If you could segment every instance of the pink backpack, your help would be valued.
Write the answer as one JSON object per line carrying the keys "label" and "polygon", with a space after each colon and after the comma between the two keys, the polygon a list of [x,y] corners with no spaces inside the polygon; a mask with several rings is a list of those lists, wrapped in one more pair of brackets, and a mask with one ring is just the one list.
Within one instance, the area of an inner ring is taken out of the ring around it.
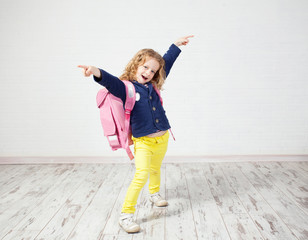
{"label": "pink backpack", "polygon": [[[123,103],[121,99],[111,94],[106,88],[99,90],[96,98],[97,106],[100,110],[100,117],[102,126],[104,131],[104,135],[106,136],[113,151],[123,147],[126,151],[131,161],[134,157],[129,147],[133,142],[131,139],[130,119],[130,115],[133,108],[135,104],[136,97],[135,88],[130,81],[123,81],[125,85],[126,89],[126,96],[125,109],[123,109]],[[163,104],[162,98],[158,89],[153,85],[153,86],[159,97],[162,104]],[[175,139],[170,128],[170,131],[175,141]]]}
{"label": "pink backpack", "polygon": [[122,81],[125,83],[126,91],[126,96],[125,109],[123,109],[123,103],[121,99],[112,95],[106,88],[99,90],[96,99],[98,108],[100,109],[100,115],[101,123],[103,128],[104,134],[107,138],[112,149],[114,151],[120,148],[124,148],[126,151],[131,161],[134,157],[128,145],[132,145],[130,126],[130,115],[135,103],[135,88],[130,81]]}

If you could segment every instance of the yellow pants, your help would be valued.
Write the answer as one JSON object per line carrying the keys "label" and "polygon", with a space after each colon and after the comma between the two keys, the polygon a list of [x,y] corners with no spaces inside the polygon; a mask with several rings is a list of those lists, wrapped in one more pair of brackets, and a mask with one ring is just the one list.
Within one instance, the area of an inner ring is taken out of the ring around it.
{"label": "yellow pants", "polygon": [[152,138],[148,137],[132,138],[134,142],[135,156],[135,163],[136,171],[133,179],[128,189],[122,209],[122,213],[135,213],[135,206],[141,190],[146,183],[149,177],[149,192],[153,194],[159,191],[160,187],[160,170],[163,159],[167,150],[169,135],[168,130],[163,136],[159,137],[154,137]]}

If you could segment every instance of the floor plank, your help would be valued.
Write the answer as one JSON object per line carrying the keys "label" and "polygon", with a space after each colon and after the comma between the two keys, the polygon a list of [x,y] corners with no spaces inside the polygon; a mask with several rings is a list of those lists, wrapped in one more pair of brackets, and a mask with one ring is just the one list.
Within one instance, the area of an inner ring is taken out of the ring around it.
{"label": "floor plank", "polygon": [[302,162],[298,162],[297,166],[298,164],[299,167],[300,168],[304,171],[308,173],[308,161],[301,161]]}
{"label": "floor plank", "polygon": [[188,186],[189,198],[191,202],[197,234],[198,239],[218,239],[225,240],[230,239],[228,232],[226,228],[223,220],[218,208],[216,204],[207,181],[206,175],[202,169],[208,167],[208,164],[193,163],[195,164],[181,164],[182,171],[185,174],[185,178]]}
{"label": "floor plank", "polygon": [[166,167],[166,173],[167,179],[166,181],[167,197],[169,204],[166,215],[165,236],[166,239],[175,239],[173,240],[182,239],[197,239],[197,232],[196,228],[193,214],[189,197],[188,189],[184,173],[183,173],[179,164],[168,164]]}
{"label": "floor plank", "polygon": [[[28,171],[26,170],[28,169],[21,165],[1,165],[0,163],[0,187],[3,187],[6,183],[2,182],[5,181],[6,181],[11,177],[15,175],[20,171]],[[32,167],[33,166],[28,166],[28,168]]]}
{"label": "floor plank", "polygon": [[104,235],[102,240],[131,240],[133,236],[131,235],[133,234],[121,235],[106,235],[108,234]]}
{"label": "floor plank", "polygon": [[[4,173],[0,175],[1,178],[0,183],[0,194],[1,198],[5,198],[4,194],[8,194],[15,189],[15,191],[22,186],[19,185],[21,181],[25,182],[27,178],[31,178],[33,177],[33,173],[36,173],[40,171],[44,167],[41,165],[29,165],[31,166],[25,165],[19,165],[21,166],[16,165],[12,165],[12,168],[8,167],[6,167],[6,172],[4,169]],[[1,169],[3,165],[0,165]]]}
{"label": "floor plank", "polygon": [[308,172],[304,170],[299,162],[276,162],[276,164],[280,165],[285,171],[285,173],[297,179],[297,178],[301,180],[303,182],[308,182]]}

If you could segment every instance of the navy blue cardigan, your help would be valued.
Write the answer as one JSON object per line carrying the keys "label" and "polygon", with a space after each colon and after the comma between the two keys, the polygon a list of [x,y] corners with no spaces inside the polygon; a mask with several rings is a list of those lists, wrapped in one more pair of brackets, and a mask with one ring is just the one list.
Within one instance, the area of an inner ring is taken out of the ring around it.
{"label": "navy blue cardigan", "polygon": [[[150,82],[144,85],[137,82],[138,81],[132,81],[136,91],[136,102],[134,107],[131,113],[131,117],[130,122],[133,136],[137,138],[148,135],[154,133],[158,131],[164,131],[169,129],[170,125],[158,95]],[[100,79],[94,76],[94,80],[108,89],[108,91],[117,97],[119,97],[124,103],[126,99],[126,95],[125,86],[123,82],[118,78],[99,68],[101,75]],[[164,55],[166,77],[168,76],[173,64],[179,55],[181,51],[176,45],[172,44],[169,49]]]}

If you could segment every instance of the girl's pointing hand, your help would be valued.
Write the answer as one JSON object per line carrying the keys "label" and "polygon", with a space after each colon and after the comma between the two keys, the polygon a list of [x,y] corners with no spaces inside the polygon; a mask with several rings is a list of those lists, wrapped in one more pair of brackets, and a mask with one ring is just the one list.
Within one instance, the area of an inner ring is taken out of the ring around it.
{"label": "girl's pointing hand", "polygon": [[186,36],[179,39],[174,42],[175,45],[178,46],[187,45],[189,42],[189,38],[191,38],[195,36],[193,35],[188,35],[190,36]]}
{"label": "girl's pointing hand", "polygon": [[83,68],[83,72],[85,77],[88,77],[92,75],[92,74],[97,77],[100,78],[100,74],[101,76],[99,69],[93,66],[79,65],[76,67]]}

